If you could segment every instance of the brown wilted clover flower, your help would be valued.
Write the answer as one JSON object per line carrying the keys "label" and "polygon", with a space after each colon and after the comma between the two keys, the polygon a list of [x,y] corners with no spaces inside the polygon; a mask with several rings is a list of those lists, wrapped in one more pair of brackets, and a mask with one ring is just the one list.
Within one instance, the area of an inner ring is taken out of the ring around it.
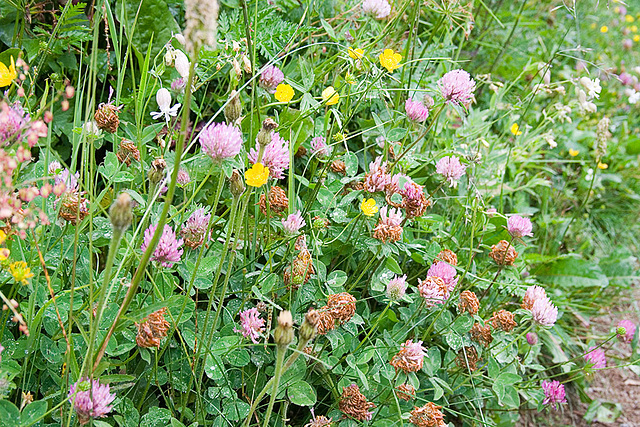
{"label": "brown wilted clover flower", "polygon": [[513,265],[514,262],[518,255],[517,251],[515,249],[510,243],[505,240],[501,240],[501,241],[491,247],[491,251],[488,255],[499,265]]}
{"label": "brown wilted clover flower", "polygon": [[423,407],[415,407],[411,412],[409,422],[419,427],[446,427],[443,414],[440,410],[443,406],[438,406],[431,402],[427,402]]}
{"label": "brown wilted clover flower", "polygon": [[479,301],[477,297],[474,292],[467,290],[461,293],[459,302],[458,309],[460,313],[468,312],[472,315],[477,315],[479,308]]}
{"label": "brown wilted clover flower", "polygon": [[487,348],[489,347],[493,340],[491,330],[489,326],[483,326],[479,323],[475,323],[472,327],[470,331],[470,335],[472,340],[482,345]]}
{"label": "brown wilted clover flower", "polygon": [[301,285],[308,282],[310,277],[315,271],[313,267],[312,258],[310,253],[306,245],[306,240],[304,236],[301,236],[296,240],[295,249],[299,251],[298,255],[294,259],[292,265],[288,266],[283,273],[283,277],[285,285],[293,289],[297,289]]}
{"label": "brown wilted clover flower", "polygon": [[343,387],[343,391],[339,405],[339,410],[346,415],[360,421],[371,420],[374,413],[368,410],[377,406],[371,402],[368,402],[365,396],[360,392],[359,388],[355,383],[347,387]]}
{"label": "brown wilted clover flower", "polygon": [[101,103],[95,113],[94,119],[99,129],[103,130],[110,133],[116,133],[119,125],[119,108],[114,105],[110,103]]}
{"label": "brown wilted clover flower", "polygon": [[167,336],[168,331],[171,325],[165,320],[164,315],[166,311],[166,307],[165,307],[149,315],[147,319],[139,324],[137,322],[138,333],[136,337],[136,341],[137,345],[144,348],[155,347],[159,348],[160,346],[161,339]]}
{"label": "brown wilted clover flower", "polygon": [[443,250],[439,252],[434,261],[434,263],[441,261],[447,262],[449,264],[453,266],[457,266],[458,263],[457,256],[454,252],[448,249],[443,249]]}
{"label": "brown wilted clover flower", "polygon": [[473,346],[467,346],[461,349],[460,349],[455,360],[457,365],[461,368],[466,369],[468,368],[472,372],[477,370],[477,363],[479,359],[478,354],[476,350]]}
{"label": "brown wilted clover flower", "polygon": [[499,310],[498,312],[494,312],[492,317],[489,320],[492,324],[495,329],[500,329],[506,332],[510,332],[517,324],[514,320],[514,313],[504,310]]}
{"label": "brown wilted clover flower", "polygon": [[74,225],[83,220],[88,215],[87,200],[79,191],[67,191],[60,197],[61,204],[59,216]]}
{"label": "brown wilted clover flower", "polygon": [[335,329],[335,320],[331,313],[328,310],[326,306],[319,309],[318,312],[319,316],[317,324],[317,333],[320,335],[324,335],[331,330]]}
{"label": "brown wilted clover flower", "polygon": [[334,160],[330,165],[330,169],[335,173],[340,173],[338,174],[346,175],[346,165],[344,161],[337,159],[339,160]]}
{"label": "brown wilted clover flower", "polygon": [[[277,186],[272,186],[268,192],[268,196],[269,206],[270,212],[281,216],[288,210],[289,202],[285,192],[283,189]],[[266,196],[261,193],[258,205],[263,215],[267,216]]]}
{"label": "brown wilted clover flower", "polygon": [[140,152],[135,143],[127,139],[123,138],[121,142],[118,150],[116,154],[117,157],[120,162],[130,166],[133,160],[140,161]]}
{"label": "brown wilted clover flower", "polygon": [[356,298],[346,292],[341,292],[343,293],[333,294],[328,296],[327,308],[335,320],[340,324],[348,322],[353,316],[356,310]]}
{"label": "brown wilted clover flower", "polygon": [[402,215],[399,210],[394,208],[388,209],[386,205],[379,210],[379,220],[374,230],[373,237],[383,242],[394,242],[399,241],[402,237],[403,229],[402,224],[403,220]]}
{"label": "brown wilted clover flower", "polygon": [[407,383],[406,383],[396,387],[396,394],[398,398],[407,401],[411,400],[415,398],[416,392],[415,388],[411,385]]}
{"label": "brown wilted clover flower", "polygon": [[407,182],[400,193],[402,196],[402,206],[405,210],[406,215],[408,219],[420,217],[425,213],[427,208],[432,204],[430,200],[427,199],[424,193],[423,187],[413,182]]}

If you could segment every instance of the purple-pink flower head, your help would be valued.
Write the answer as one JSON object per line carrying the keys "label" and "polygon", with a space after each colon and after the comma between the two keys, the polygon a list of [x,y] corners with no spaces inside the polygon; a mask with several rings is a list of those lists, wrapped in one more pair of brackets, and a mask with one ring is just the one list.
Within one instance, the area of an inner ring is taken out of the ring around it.
{"label": "purple-pink flower head", "polygon": [[[636,329],[636,325],[632,321],[628,320],[623,320],[618,323],[617,329],[618,339],[623,342],[627,343],[631,343],[634,337]],[[621,329],[625,329],[623,333]]]}
{"label": "purple-pink flower head", "polygon": [[364,13],[372,16],[378,19],[384,19],[390,14],[391,8],[390,3],[386,0],[364,0],[362,4],[362,8]]}
{"label": "purple-pink flower head", "polygon": [[55,176],[54,181],[56,185],[61,183],[65,183],[66,191],[75,191],[78,189],[78,185],[79,173],[72,174],[69,170],[65,168],[60,173]]}
{"label": "purple-pink flower head", "polygon": [[199,208],[194,211],[184,224],[180,232],[181,236],[185,238],[185,243],[190,249],[195,249],[204,243],[206,232],[212,214],[207,214],[203,208]]}
{"label": "purple-pink flower head", "polygon": [[[269,168],[269,174],[272,178],[279,179],[285,178],[284,177],[283,171],[289,168],[289,142],[285,140],[276,132],[274,132],[270,143],[266,145],[262,158],[260,162],[263,166]],[[256,147],[251,149],[248,157],[251,164],[256,164],[260,148],[260,146],[256,138]]]}
{"label": "purple-pink flower head", "polygon": [[515,238],[521,238],[525,236],[533,236],[532,229],[532,225],[531,221],[527,218],[518,215],[514,215],[509,217],[507,221],[507,229],[511,236]]}
{"label": "purple-pink flower head", "polygon": [[537,334],[533,332],[530,332],[526,334],[526,340],[528,344],[532,346],[537,344],[538,340],[538,338]]}
{"label": "purple-pink flower head", "polygon": [[284,73],[277,67],[273,65],[269,65],[263,69],[259,79],[259,86],[271,93],[275,93],[277,87],[284,79]]}
{"label": "purple-pink flower head", "polygon": [[106,384],[102,384],[97,380],[90,381],[86,378],[81,378],[71,386],[68,396],[69,402],[73,404],[78,417],[78,420],[81,425],[88,424],[91,418],[101,418],[106,416],[112,409],[112,403],[117,395],[110,393],[110,387]]}
{"label": "purple-pink flower head", "polygon": [[178,172],[177,179],[177,184],[181,186],[185,186],[191,182],[191,179],[187,170],[183,168],[180,168]]}
{"label": "purple-pink flower head", "polygon": [[284,229],[287,234],[292,235],[297,234],[301,228],[305,226],[305,222],[299,210],[294,213],[289,215],[286,219],[282,219],[282,224]]}
{"label": "purple-pink flower head", "polygon": [[441,175],[447,180],[449,181],[449,187],[456,187],[459,179],[464,175],[466,170],[466,166],[461,164],[458,157],[454,156],[448,156],[442,158],[437,162],[436,167],[436,172]]}
{"label": "purple-pink flower head", "polygon": [[386,293],[387,298],[393,301],[398,301],[402,299],[405,294],[407,288],[406,279],[406,275],[401,276],[396,276],[387,284]]}
{"label": "purple-pink flower head", "polygon": [[0,145],[5,146],[14,142],[20,138],[23,129],[27,127],[29,120],[29,115],[25,114],[19,103],[10,106],[3,101],[0,105]]}
{"label": "purple-pink flower head", "polygon": [[606,358],[604,350],[602,348],[594,347],[590,347],[588,352],[584,356],[585,361],[589,364],[591,364],[593,369],[601,369],[606,367]]}
{"label": "purple-pink flower head", "polygon": [[[165,224],[163,231],[152,257],[153,260],[158,262],[164,267],[172,267],[174,263],[179,262],[183,253],[183,249],[180,248],[184,243],[183,239],[177,239],[173,230],[169,225]],[[145,231],[143,244],[141,248],[143,252],[147,249],[157,228],[157,225],[153,224]]]}
{"label": "purple-pink flower head", "polygon": [[265,320],[259,317],[259,312],[257,308],[251,308],[240,313],[240,329],[234,329],[234,332],[240,332],[243,336],[251,339],[254,344],[257,344],[261,334],[264,330]]}
{"label": "purple-pink flower head", "polygon": [[429,110],[421,101],[415,101],[410,98],[405,101],[405,109],[407,117],[411,120],[415,122],[424,122],[427,118],[429,114]]}
{"label": "purple-pink flower head", "polygon": [[374,193],[380,191],[385,191],[386,187],[392,183],[392,176],[387,171],[387,162],[383,162],[381,156],[378,156],[374,161],[369,163],[369,171],[365,176],[364,185],[364,190],[370,193]]}
{"label": "purple-pink flower head", "polygon": [[449,292],[453,291],[458,282],[458,278],[456,276],[457,272],[455,268],[446,262],[442,262],[433,263],[427,272],[427,276],[433,276],[441,278],[444,282],[447,287]]}
{"label": "purple-pink flower head", "polygon": [[427,276],[423,282],[420,278],[418,287],[420,295],[424,299],[426,307],[431,307],[437,304],[443,304],[450,296],[447,286],[441,278],[433,276]]}
{"label": "purple-pink flower head", "polygon": [[218,161],[235,156],[240,152],[243,143],[242,139],[242,135],[240,131],[237,127],[223,123],[210,124],[201,131],[199,140],[202,147],[203,152],[211,157],[213,161]]}
{"label": "purple-pink flower head", "polygon": [[445,102],[460,105],[467,107],[470,105],[473,99],[473,93],[475,90],[475,82],[466,71],[458,69],[446,73],[437,83]]}
{"label": "purple-pink flower head", "polygon": [[312,154],[316,156],[321,158],[330,156],[331,151],[331,147],[327,145],[324,137],[319,136],[312,139],[311,144]]}
{"label": "purple-pink flower head", "polygon": [[545,405],[553,405],[554,409],[557,408],[557,404],[566,403],[566,399],[564,385],[559,382],[560,381],[555,380],[551,381],[545,380],[542,382],[542,386],[545,396],[543,403]]}
{"label": "purple-pink flower head", "polygon": [[403,219],[400,209],[393,208],[389,209],[385,206],[379,209],[379,215],[380,213],[379,221],[383,224],[389,226],[401,226]]}
{"label": "purple-pink flower head", "polygon": [[534,322],[542,326],[553,326],[557,319],[558,314],[558,310],[547,296],[536,298],[530,310],[533,318]]}

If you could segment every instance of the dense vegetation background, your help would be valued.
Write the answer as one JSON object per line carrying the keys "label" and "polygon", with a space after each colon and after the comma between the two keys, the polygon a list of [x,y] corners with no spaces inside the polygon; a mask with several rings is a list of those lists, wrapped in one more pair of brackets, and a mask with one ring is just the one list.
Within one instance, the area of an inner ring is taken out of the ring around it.
{"label": "dense vegetation background", "polygon": [[[563,413],[585,403],[584,421],[614,421],[626,407],[592,398],[588,384],[614,368],[638,373],[638,310],[617,311],[620,300],[631,296],[637,281],[640,198],[640,130],[637,113],[640,96],[640,6],[621,2],[405,0],[325,1],[166,0],[24,1],[0,0],[0,221],[0,298],[0,425],[229,426],[244,425],[321,427],[326,425],[509,426],[541,414],[537,423],[549,423],[546,412]],[[589,321],[605,312],[615,313],[603,330],[592,330]]]}

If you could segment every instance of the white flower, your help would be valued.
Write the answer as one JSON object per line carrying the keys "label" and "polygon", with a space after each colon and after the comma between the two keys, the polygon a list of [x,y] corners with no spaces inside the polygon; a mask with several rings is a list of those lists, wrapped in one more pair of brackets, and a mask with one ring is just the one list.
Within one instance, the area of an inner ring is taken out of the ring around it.
{"label": "white flower", "polygon": [[99,128],[97,124],[94,120],[84,122],[83,129],[85,133],[85,134],[96,137],[100,136],[102,132]]}
{"label": "white flower", "polygon": [[164,116],[165,120],[168,122],[172,116],[174,117],[176,116],[181,105],[182,104],[178,103],[171,107],[171,95],[169,91],[164,88],[158,90],[156,95],[156,99],[160,112],[152,112],[151,115],[153,119],[158,119]]}
{"label": "white flower", "polygon": [[184,37],[181,33],[177,33],[179,34],[173,34],[173,36],[178,42],[184,46],[186,43],[186,41]]}
{"label": "white flower", "polygon": [[554,138],[552,131],[550,131],[542,135],[545,140],[549,145],[552,149],[557,147],[557,143]]}
{"label": "white flower", "polygon": [[597,107],[594,103],[587,100],[587,96],[585,92],[581,89],[577,89],[578,99],[582,111],[589,113],[594,113],[597,111]]}
{"label": "white flower", "polygon": [[630,93],[627,93],[629,97],[627,101],[631,104],[636,104],[639,100],[640,102],[640,92],[638,92],[635,90],[631,90]]}
{"label": "white flower", "polygon": [[189,75],[190,63],[185,53],[180,50],[176,50],[174,54],[175,62],[175,67],[178,72],[183,79],[187,80]]}
{"label": "white flower", "polygon": [[598,99],[601,91],[600,81],[599,78],[592,80],[587,77],[581,77],[579,81],[584,87],[588,92],[589,97]]}

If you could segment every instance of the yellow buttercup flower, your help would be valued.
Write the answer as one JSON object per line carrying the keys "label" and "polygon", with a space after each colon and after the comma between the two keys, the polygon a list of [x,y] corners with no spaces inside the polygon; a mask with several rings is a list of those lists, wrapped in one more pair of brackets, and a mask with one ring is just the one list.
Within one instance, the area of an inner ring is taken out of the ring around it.
{"label": "yellow buttercup flower", "polygon": [[634,25],[630,27],[631,32],[635,33],[638,32],[638,26],[636,25]]}
{"label": "yellow buttercup flower", "polygon": [[249,170],[245,171],[245,176],[246,184],[253,187],[260,187],[266,183],[269,177],[269,168],[264,166],[260,163],[256,163]]}
{"label": "yellow buttercup flower", "polygon": [[327,105],[334,105],[338,103],[340,98],[340,96],[337,91],[332,87],[334,86],[330,86],[326,88],[325,88],[322,93],[322,97],[323,101],[325,101]]}
{"label": "yellow buttercup flower", "polygon": [[511,133],[516,136],[518,136],[522,134],[522,131],[519,130],[519,126],[517,123],[513,123],[511,127],[510,128]]}
{"label": "yellow buttercup flower", "polygon": [[608,164],[606,163],[598,162],[598,166],[597,164],[598,169],[604,170],[608,168]]}
{"label": "yellow buttercup flower", "polygon": [[27,286],[28,282],[27,280],[33,276],[30,269],[24,261],[16,261],[9,265],[11,274],[16,281],[21,283]]}
{"label": "yellow buttercup flower", "polygon": [[294,90],[290,85],[281,83],[276,88],[275,97],[278,101],[283,102],[290,102],[294,95]]}
{"label": "yellow buttercup flower", "polygon": [[6,241],[6,237],[7,237],[5,232],[2,230],[0,230],[0,244],[4,243]]}
{"label": "yellow buttercup flower", "polygon": [[626,22],[631,23],[635,21],[635,18],[631,15],[627,14],[626,16],[625,14],[625,20]]}
{"label": "yellow buttercup flower", "polygon": [[17,76],[17,74],[13,57],[12,55],[10,58],[10,64],[9,68],[4,64],[0,62],[0,87],[9,86],[12,82]]}
{"label": "yellow buttercup flower", "polygon": [[8,259],[10,255],[10,253],[9,249],[5,248],[0,248],[0,261],[4,261]]}
{"label": "yellow buttercup flower", "polygon": [[576,157],[579,153],[579,151],[574,149],[570,149],[569,151],[569,155],[572,157]]}
{"label": "yellow buttercup flower", "polygon": [[348,72],[345,75],[345,81],[350,84],[355,84],[356,82],[356,81],[352,74]]}
{"label": "yellow buttercup flower", "polygon": [[360,48],[353,49],[349,47],[348,49],[348,53],[351,58],[354,59],[362,59],[364,56],[364,50]]}
{"label": "yellow buttercup flower", "polygon": [[382,66],[391,72],[400,67],[399,63],[400,63],[402,59],[402,54],[396,53],[391,49],[385,49],[379,57],[380,62]]}
{"label": "yellow buttercup flower", "polygon": [[376,201],[372,198],[368,199],[364,199],[361,203],[360,208],[364,215],[369,216],[369,217],[373,216],[377,213],[379,209],[376,205]]}
{"label": "yellow buttercup flower", "polygon": [[633,37],[633,41],[636,42],[640,42],[640,35],[634,35]]}
{"label": "yellow buttercup flower", "polygon": [[607,33],[609,29],[608,26],[604,25],[602,27],[601,25],[600,32],[603,33]]}

